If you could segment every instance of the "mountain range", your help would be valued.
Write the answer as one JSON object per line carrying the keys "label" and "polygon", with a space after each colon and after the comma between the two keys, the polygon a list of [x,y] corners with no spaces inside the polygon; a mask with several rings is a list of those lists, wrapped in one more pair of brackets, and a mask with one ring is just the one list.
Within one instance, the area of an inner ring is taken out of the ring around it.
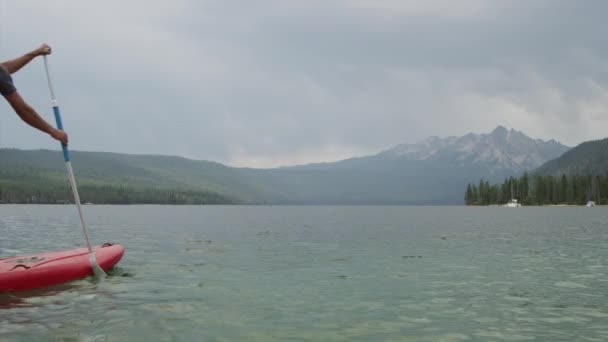
{"label": "mountain range", "polygon": [[369,204],[462,204],[462,193],[466,184],[483,178],[492,182],[501,181],[506,177],[519,175],[527,170],[533,170],[549,160],[558,157],[570,148],[553,140],[545,141],[533,139],[518,131],[499,126],[489,134],[468,134],[464,136],[443,138],[432,137],[415,144],[403,144],[371,156],[353,158],[337,162],[312,164],[273,171],[281,176],[284,181],[283,186],[290,186],[292,195],[288,198],[297,203]]}
{"label": "mountain range", "polygon": [[[414,144],[402,144],[373,155],[348,159],[330,163],[320,163],[271,169],[232,168],[215,162],[191,160],[179,157],[123,154],[96,152],[74,152],[72,157],[75,172],[80,184],[90,187],[127,187],[131,189],[177,189],[183,191],[197,191],[215,194],[217,198],[229,203],[271,204],[463,204],[462,194],[467,183],[477,181],[481,178],[491,181],[502,181],[505,177],[518,175],[527,170],[532,170],[566,152],[570,148],[553,140],[545,141],[530,138],[521,132],[500,126],[488,134],[468,134],[461,137],[429,138]],[[1,149],[0,154],[0,191],[10,183],[13,187],[41,182],[45,184],[65,184],[64,167],[57,151]]]}
{"label": "mountain range", "polygon": [[475,134],[471,133],[461,137],[450,137],[443,139],[436,137],[431,137],[416,144],[405,144],[397,146],[380,154],[392,158],[403,158],[414,161],[433,160],[437,161],[448,160],[460,166],[475,165],[485,165],[491,172],[500,172],[504,170],[519,172],[535,169],[547,161],[560,155],[570,148],[554,140],[545,141],[528,137],[524,133],[512,129],[508,131],[504,126],[499,126],[489,134]]}

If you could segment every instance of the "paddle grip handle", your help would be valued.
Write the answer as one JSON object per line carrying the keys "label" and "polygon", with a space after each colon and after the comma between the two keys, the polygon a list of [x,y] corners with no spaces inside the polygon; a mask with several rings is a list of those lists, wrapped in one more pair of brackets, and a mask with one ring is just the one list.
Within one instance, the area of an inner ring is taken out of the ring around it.
{"label": "paddle grip handle", "polygon": [[[63,126],[61,117],[60,110],[57,104],[53,104],[53,110],[55,118],[57,129],[62,130],[63,130]],[[61,143],[64,159],[66,162],[70,161],[70,156],[69,151],[67,145]]]}

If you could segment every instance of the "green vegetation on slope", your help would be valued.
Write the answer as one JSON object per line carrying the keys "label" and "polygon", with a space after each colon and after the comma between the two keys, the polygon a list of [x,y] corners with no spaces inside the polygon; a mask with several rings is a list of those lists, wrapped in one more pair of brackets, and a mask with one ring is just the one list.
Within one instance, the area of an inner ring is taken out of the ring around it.
{"label": "green vegetation on slope", "polygon": [[[196,204],[247,203],[254,195],[248,192],[247,185],[242,185],[240,180],[233,180],[235,170],[216,163],[194,161],[176,157],[143,156],[90,152],[72,152],[72,159],[82,201],[103,204],[151,203],[168,204]],[[60,153],[55,151],[23,151],[11,149],[0,149],[0,200],[4,203],[63,203],[72,201],[64,165]]]}
{"label": "green vegetation on slope", "polygon": [[[216,193],[200,191],[190,191],[158,188],[153,189],[103,185],[103,186],[86,185],[78,187],[82,203],[89,202],[99,204],[212,204],[220,204],[233,203],[232,200]],[[0,203],[56,204],[71,203],[73,198],[67,184],[50,184],[42,179],[38,181],[32,178],[19,182],[0,180]]]}
{"label": "green vegetation on slope", "polygon": [[[362,158],[319,166],[270,169],[231,168],[217,163],[175,157],[74,151],[72,155],[73,165],[83,202],[104,203],[198,203],[283,204],[458,204],[462,185],[480,175],[485,174],[484,168],[447,168],[441,163],[412,162],[405,160],[387,160],[377,157]],[[71,200],[64,164],[59,151],[26,151],[0,148],[0,200],[11,203],[61,203]]]}
{"label": "green vegetation on slope", "polygon": [[563,174],[568,175],[600,175],[608,172],[608,138],[605,139],[585,142],[577,146],[566,152],[561,156],[546,163],[539,167],[535,172],[544,175],[551,175],[555,177],[559,177]]}

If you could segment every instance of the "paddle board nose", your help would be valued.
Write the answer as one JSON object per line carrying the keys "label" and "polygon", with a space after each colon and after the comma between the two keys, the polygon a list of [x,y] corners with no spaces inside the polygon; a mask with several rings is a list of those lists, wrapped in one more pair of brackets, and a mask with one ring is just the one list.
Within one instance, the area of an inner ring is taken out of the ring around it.
{"label": "paddle board nose", "polygon": [[[87,248],[79,248],[68,250],[33,254],[0,259],[0,292],[20,291],[50,286],[87,277],[94,274],[89,259],[89,252]],[[107,244],[93,247],[94,254],[100,267],[106,272],[116,265],[121,259],[125,251],[124,247],[119,244]]]}

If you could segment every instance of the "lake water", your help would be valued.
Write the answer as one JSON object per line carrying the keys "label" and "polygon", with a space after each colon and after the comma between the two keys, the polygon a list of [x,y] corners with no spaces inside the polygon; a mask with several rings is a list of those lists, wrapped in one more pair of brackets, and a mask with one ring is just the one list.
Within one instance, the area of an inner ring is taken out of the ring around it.
{"label": "lake water", "polygon": [[[83,280],[45,290],[0,295],[0,341],[388,341],[608,341],[608,208],[563,207],[519,208],[416,207],[206,206],[85,206],[94,243],[119,242],[127,248],[125,256],[111,276],[99,283]],[[42,251],[50,251],[84,245],[74,207],[68,206],[27,206],[1,205],[0,210],[0,257]]]}

